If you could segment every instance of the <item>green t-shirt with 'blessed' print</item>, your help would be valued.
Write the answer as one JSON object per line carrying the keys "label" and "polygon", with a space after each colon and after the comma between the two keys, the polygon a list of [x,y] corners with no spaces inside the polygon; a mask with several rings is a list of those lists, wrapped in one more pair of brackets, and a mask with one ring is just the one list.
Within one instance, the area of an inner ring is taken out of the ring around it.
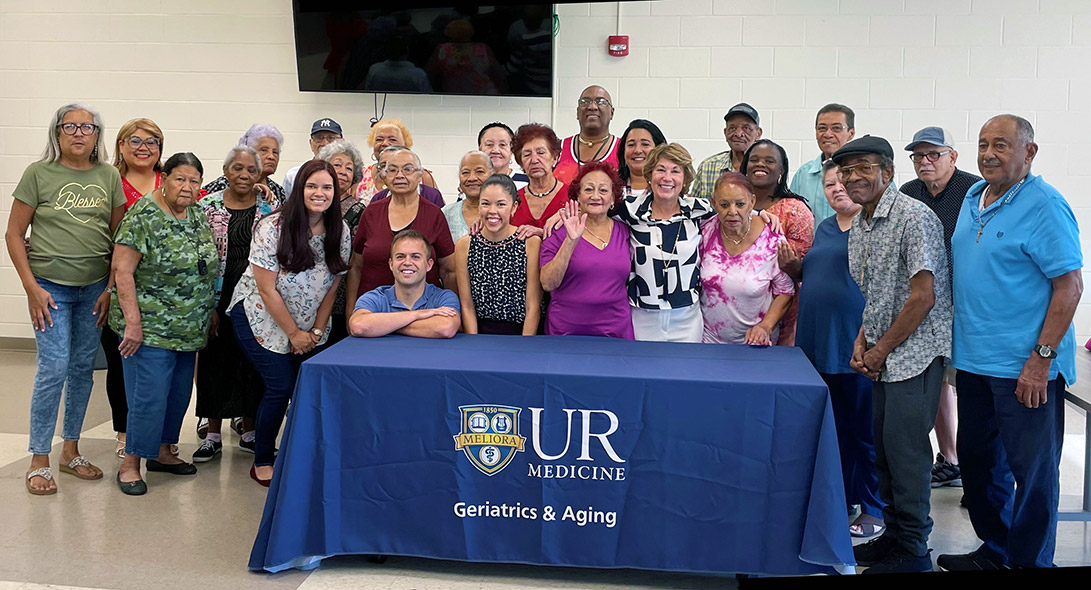
{"label": "green t-shirt with 'blessed' print", "polygon": [[75,170],[56,162],[37,162],[28,166],[12,196],[35,210],[31,224],[29,262],[32,274],[61,285],[80,286],[92,284],[107,276],[109,269],[109,257],[113,240],[109,227],[112,210],[125,204],[120,175],[115,168],[101,162],[89,170]]}

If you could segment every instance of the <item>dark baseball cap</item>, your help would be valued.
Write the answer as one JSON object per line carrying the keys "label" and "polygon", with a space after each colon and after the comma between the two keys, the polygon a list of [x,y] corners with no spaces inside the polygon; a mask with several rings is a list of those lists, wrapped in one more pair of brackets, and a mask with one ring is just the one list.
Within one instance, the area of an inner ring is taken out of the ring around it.
{"label": "dark baseball cap", "polygon": [[836,163],[840,165],[847,159],[851,157],[870,154],[874,154],[887,157],[893,161],[893,149],[887,140],[876,136],[867,135],[851,141],[845,144],[830,157]]}
{"label": "dark baseball cap", "polygon": [[753,120],[755,124],[760,126],[760,121],[758,112],[750,105],[746,103],[739,103],[730,108],[724,116],[725,123],[733,114],[743,114]]}
{"label": "dark baseball cap", "polygon": [[313,135],[318,132],[323,131],[329,131],[343,137],[343,135],[341,126],[334,120],[330,118],[323,118],[315,121],[312,125],[310,135]]}
{"label": "dark baseball cap", "polygon": [[953,147],[954,141],[951,135],[946,130],[941,127],[935,126],[930,126],[917,131],[914,135],[911,142],[905,147],[905,151],[912,151],[917,144],[924,143],[928,143],[938,146],[949,147]]}

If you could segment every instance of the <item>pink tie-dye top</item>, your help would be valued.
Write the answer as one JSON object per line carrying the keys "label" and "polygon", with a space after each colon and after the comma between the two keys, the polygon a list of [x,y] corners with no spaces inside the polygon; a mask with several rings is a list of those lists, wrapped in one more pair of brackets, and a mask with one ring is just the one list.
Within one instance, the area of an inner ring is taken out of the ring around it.
{"label": "pink tie-dye top", "polygon": [[[764,318],[775,296],[794,294],[794,285],[789,276],[780,270],[777,260],[777,244],[785,238],[767,225],[749,248],[737,256],[730,255],[724,248],[720,232],[720,219],[714,217],[703,223],[700,250],[700,274],[702,289],[700,300],[704,321],[703,342],[743,344],[746,331]],[[771,336],[772,342],[778,341],[775,330]]]}

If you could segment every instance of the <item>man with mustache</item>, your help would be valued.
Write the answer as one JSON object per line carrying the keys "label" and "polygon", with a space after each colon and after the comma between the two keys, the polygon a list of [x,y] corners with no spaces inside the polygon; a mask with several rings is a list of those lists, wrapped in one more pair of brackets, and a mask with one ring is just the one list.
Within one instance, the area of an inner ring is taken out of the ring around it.
{"label": "man with mustache", "polygon": [[706,200],[711,198],[716,180],[726,172],[740,170],[743,156],[748,148],[762,136],[759,114],[753,107],[746,103],[739,103],[730,108],[725,115],[725,138],[729,145],[729,149],[704,159],[696,171],[696,177],[691,187],[689,196]]}
{"label": "man with mustache", "polygon": [[1038,149],[1030,122],[1016,115],[1000,115],[988,120],[979,132],[978,163],[983,180],[973,185],[965,196],[952,241],[955,292],[954,355],[960,420],[957,444],[967,508],[975,532],[984,544],[969,554],[940,556],[936,563],[945,570],[998,569],[1004,567],[1052,567],[1056,540],[1060,458],[1064,428],[1064,389],[1076,379],[1073,315],[1082,293],[1082,256],[1076,218],[1062,194],[1030,170]]}
{"label": "man with mustache", "polygon": [[877,472],[886,533],[876,540],[853,548],[858,565],[871,567],[864,573],[895,573],[933,570],[927,541],[933,524],[930,515],[931,445],[928,435],[936,419],[945,358],[951,354],[952,302],[941,222],[927,206],[893,187],[893,151],[887,140],[869,135],[847,143],[831,156],[840,167],[839,175],[850,198],[863,207],[861,213],[854,219],[848,242],[849,269],[865,298],[862,325],[854,346],[850,367],[873,380],[873,416]]}

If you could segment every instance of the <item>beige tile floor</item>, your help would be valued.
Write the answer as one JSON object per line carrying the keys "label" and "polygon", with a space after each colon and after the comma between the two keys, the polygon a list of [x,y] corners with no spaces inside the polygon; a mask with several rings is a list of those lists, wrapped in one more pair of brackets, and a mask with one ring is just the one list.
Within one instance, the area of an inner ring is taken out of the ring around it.
{"label": "beige tile floor", "polygon": [[[149,494],[134,498],[123,496],[113,483],[116,463],[109,409],[104,390],[104,372],[98,370],[81,446],[82,452],[106,471],[104,480],[88,482],[58,473],[58,495],[38,498],[26,493],[22,480],[28,465],[27,440],[29,393],[34,373],[34,353],[4,351],[0,353],[0,376],[8,386],[0,390],[0,558],[0,590],[35,590],[47,588],[190,590],[211,584],[223,588],[334,590],[351,588],[440,589],[561,588],[611,589],[624,588],[735,588],[734,578],[622,570],[600,570],[500,564],[480,564],[396,557],[379,566],[355,557],[329,558],[314,572],[289,571],[273,575],[250,573],[246,566],[266,492],[247,477],[252,456],[237,450],[235,434],[227,435],[223,459],[199,466],[197,477],[183,478],[160,474],[148,474]],[[961,489],[941,488],[933,493],[933,554],[969,551],[978,545],[964,510],[958,507]],[[1077,508],[1082,470],[1083,414],[1069,408],[1062,471],[1062,508]],[[1084,523],[1060,523],[1056,561],[1061,566],[1091,565],[1091,534]],[[192,415],[184,423],[181,445],[183,456],[188,457],[198,445]],[[57,443],[52,456],[56,462],[60,447]]]}

